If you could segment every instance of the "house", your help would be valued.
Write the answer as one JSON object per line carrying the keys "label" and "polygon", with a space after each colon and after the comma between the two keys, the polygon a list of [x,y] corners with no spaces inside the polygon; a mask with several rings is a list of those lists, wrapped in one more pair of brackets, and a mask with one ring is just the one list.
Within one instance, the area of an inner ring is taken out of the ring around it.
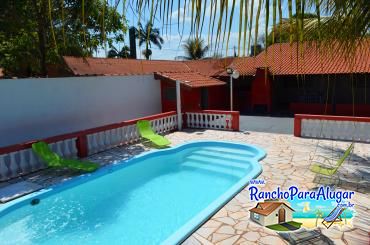
{"label": "house", "polygon": [[227,83],[218,77],[233,60],[232,58],[186,61],[145,60],[124,59],[92,58],[64,57],[65,63],[74,76],[151,76],[160,81],[162,112],[176,110],[176,100],[175,81],[181,81],[181,97],[183,110],[222,109],[228,109],[228,91]]}
{"label": "house", "polygon": [[[305,43],[298,48],[296,43],[292,44],[286,43],[272,45],[254,58],[248,57],[235,59],[230,67],[239,71],[241,77],[234,82],[235,103],[234,108],[239,108],[241,113],[264,113],[285,114],[289,115],[298,113],[340,115],[349,116],[370,116],[370,92],[369,88],[370,74],[370,38],[358,43],[354,53],[354,58],[350,59],[335,42],[329,50],[317,48],[315,43]],[[228,76],[224,72],[221,76]]]}
{"label": "house", "polygon": [[273,225],[276,224],[288,222],[293,220],[293,213],[294,211],[287,202],[277,201],[271,201],[265,200],[265,202],[259,202],[256,206],[256,207],[249,210],[250,212],[250,219],[258,223],[263,226]]}
{"label": "house", "polygon": [[65,63],[73,76],[121,76],[140,75],[151,76],[160,81],[161,93],[162,111],[166,112],[176,109],[175,102],[175,80],[181,81],[182,110],[199,110],[203,109],[228,110],[230,106],[230,77],[225,71],[227,67],[239,71],[240,77],[233,80],[233,108],[243,114],[257,113],[266,114],[290,115],[300,113],[352,116],[370,116],[370,45],[370,37],[358,44],[357,48],[354,52],[354,59],[349,60],[340,47],[336,48],[334,43],[332,51],[325,52],[315,47],[316,43],[305,43],[300,47],[295,43],[279,43],[269,46],[267,50],[254,57],[211,59],[188,61],[118,59],[98,58],[64,57]]}

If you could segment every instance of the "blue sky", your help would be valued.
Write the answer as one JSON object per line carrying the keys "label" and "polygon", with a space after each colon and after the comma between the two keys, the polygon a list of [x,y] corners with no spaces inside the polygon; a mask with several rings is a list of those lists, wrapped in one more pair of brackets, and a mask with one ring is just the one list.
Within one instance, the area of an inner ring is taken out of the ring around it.
{"label": "blue sky", "polygon": [[[183,42],[190,36],[191,15],[185,16],[184,29],[182,33],[182,23],[180,23],[180,30],[178,30],[178,10],[177,1],[174,2],[171,25],[165,26],[159,18],[159,15],[154,21],[154,27],[161,29],[161,33],[164,40],[164,44],[161,50],[154,46],[151,48],[153,52],[152,59],[158,60],[172,60],[177,56],[183,56],[184,54],[182,46]],[[236,3],[230,36],[230,40],[228,50],[226,50],[226,43],[217,51],[226,57],[226,51],[228,56],[235,54],[233,50],[235,45],[237,51],[238,44],[239,22],[240,1],[236,1]],[[202,37],[208,44],[208,28],[210,20],[210,0],[207,0],[207,5],[206,14],[202,33]],[[128,21],[129,26],[136,25],[138,21],[138,14],[129,6],[127,6],[125,15]],[[259,36],[264,34],[265,22],[265,8],[262,7],[259,23]],[[283,18],[288,17],[288,8],[285,0],[283,3],[282,13],[283,11]],[[145,11],[141,18],[141,23],[146,23],[149,18],[149,11]],[[144,44],[143,47],[137,47],[138,58],[144,58],[141,52],[144,48]],[[100,50],[97,55],[103,57],[105,54],[105,50]],[[270,9],[270,28],[272,23],[272,6]],[[255,1],[254,14],[256,14],[257,10],[258,1]],[[125,45],[129,44],[128,33],[126,36]],[[254,40],[253,36],[255,31],[253,23],[252,30],[252,40]],[[125,44],[121,43],[116,45],[119,49]],[[183,6],[185,0],[180,0],[180,6]],[[122,5],[118,9],[122,14]],[[232,1],[229,1],[230,9],[232,5]],[[211,56],[214,52],[210,52],[207,56]],[[215,37],[216,30],[214,32],[213,40]],[[276,19],[280,19],[278,15]],[[181,19],[183,18],[181,13]]]}
{"label": "blue sky", "polygon": [[[308,199],[304,200],[294,199],[295,200],[289,202],[291,206],[295,211],[293,215],[294,218],[315,218],[316,216],[316,211],[320,209],[323,213],[323,217],[325,217],[339,204],[334,200],[322,200],[320,197],[320,200],[312,200]],[[345,212],[345,217],[347,218],[351,218],[353,217],[355,213],[355,209],[353,208],[347,208]],[[342,203],[348,203],[348,201],[344,202]],[[305,209],[303,208],[306,207]]]}

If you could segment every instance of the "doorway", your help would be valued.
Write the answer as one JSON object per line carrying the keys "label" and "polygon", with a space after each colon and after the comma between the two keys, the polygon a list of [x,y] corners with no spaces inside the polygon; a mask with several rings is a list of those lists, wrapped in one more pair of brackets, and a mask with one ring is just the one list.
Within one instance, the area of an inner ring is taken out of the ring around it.
{"label": "doorway", "polygon": [[280,208],[278,215],[278,223],[284,223],[285,221],[285,210],[284,208]]}
{"label": "doorway", "polygon": [[201,109],[204,110],[208,109],[208,88],[204,87],[202,88],[201,89]]}

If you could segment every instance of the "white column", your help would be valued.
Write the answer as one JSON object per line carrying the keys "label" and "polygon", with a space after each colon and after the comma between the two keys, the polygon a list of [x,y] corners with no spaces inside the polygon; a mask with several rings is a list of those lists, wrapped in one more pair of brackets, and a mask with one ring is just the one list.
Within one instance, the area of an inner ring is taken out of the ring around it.
{"label": "white column", "polygon": [[231,74],[230,77],[230,111],[233,111],[233,79]]}
{"label": "white column", "polygon": [[181,96],[180,81],[176,81],[176,95],[177,109],[178,125],[178,130],[182,130],[182,120],[181,103]]}

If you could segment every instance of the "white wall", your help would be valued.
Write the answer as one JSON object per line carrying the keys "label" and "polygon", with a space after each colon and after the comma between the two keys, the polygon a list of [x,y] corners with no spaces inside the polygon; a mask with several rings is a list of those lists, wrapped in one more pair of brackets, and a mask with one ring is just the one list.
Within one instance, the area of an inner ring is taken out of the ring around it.
{"label": "white wall", "polygon": [[355,121],[349,117],[348,120],[325,120],[313,118],[303,118],[301,125],[301,136],[304,137],[325,139],[342,140],[360,142],[370,143],[370,122],[366,122],[366,118],[362,121]]}
{"label": "white wall", "polygon": [[23,142],[29,140],[42,138],[76,131],[149,115],[161,112],[160,82],[154,79],[153,75],[145,76],[123,76],[101,77],[78,77],[31,79],[10,79],[0,80],[0,147]]}
{"label": "white wall", "polygon": [[272,213],[267,216],[265,216],[264,223],[265,226],[277,224],[279,223],[279,211],[281,208],[285,209],[285,222],[293,221],[292,220],[292,214],[293,214],[292,210],[288,208],[284,205],[280,205],[279,207],[275,209]]}

